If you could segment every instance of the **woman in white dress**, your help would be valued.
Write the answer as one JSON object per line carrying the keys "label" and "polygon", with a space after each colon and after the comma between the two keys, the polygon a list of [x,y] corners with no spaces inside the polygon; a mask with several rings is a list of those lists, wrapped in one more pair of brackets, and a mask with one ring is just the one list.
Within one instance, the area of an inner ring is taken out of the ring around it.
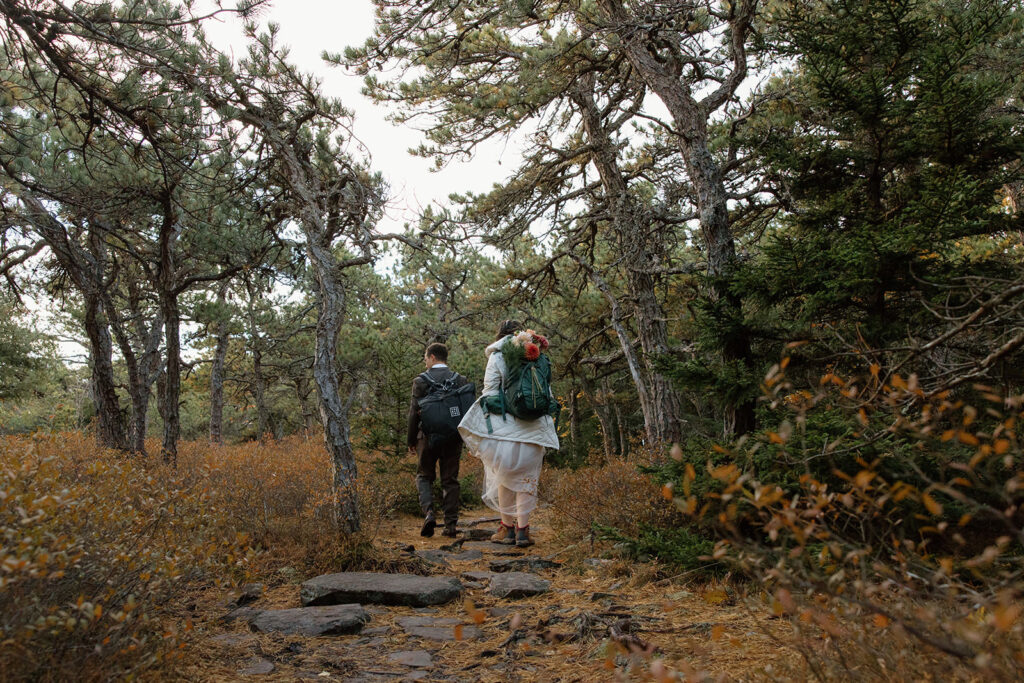
{"label": "woman in white dress", "polygon": [[482,461],[485,473],[483,499],[486,505],[500,513],[501,519],[498,531],[491,538],[495,542],[523,547],[533,544],[529,532],[529,517],[537,503],[537,491],[545,448],[558,449],[559,443],[552,416],[547,415],[531,420],[519,419],[510,414],[486,416],[481,405],[483,397],[501,394],[507,370],[501,348],[522,327],[517,321],[506,320],[501,324],[495,342],[486,347],[485,353],[488,357],[481,400],[475,402],[459,425],[459,431],[469,452]]}

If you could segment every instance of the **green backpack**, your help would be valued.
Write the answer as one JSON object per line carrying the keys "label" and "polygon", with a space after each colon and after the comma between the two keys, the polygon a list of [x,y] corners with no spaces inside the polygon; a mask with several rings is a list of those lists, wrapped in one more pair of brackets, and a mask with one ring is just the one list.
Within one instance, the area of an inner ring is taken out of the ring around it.
{"label": "green backpack", "polygon": [[551,391],[552,370],[550,361],[546,354],[541,353],[537,359],[532,361],[524,361],[517,367],[509,368],[503,383],[502,391],[495,395],[481,397],[481,405],[484,410],[489,434],[494,432],[489,418],[493,414],[504,416],[509,413],[521,420],[534,420],[550,414],[557,419],[562,408]]}

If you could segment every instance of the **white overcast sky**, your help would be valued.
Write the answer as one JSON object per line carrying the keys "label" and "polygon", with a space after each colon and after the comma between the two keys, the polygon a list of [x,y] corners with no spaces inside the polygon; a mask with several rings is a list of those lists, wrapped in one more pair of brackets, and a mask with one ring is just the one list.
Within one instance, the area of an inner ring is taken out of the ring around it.
{"label": "white overcast sky", "polygon": [[[517,146],[495,143],[482,147],[471,161],[450,164],[438,172],[431,172],[432,160],[411,156],[407,151],[423,142],[423,135],[412,128],[395,126],[385,119],[386,110],[361,94],[362,78],[339,67],[326,64],[321,58],[322,52],[341,53],[346,46],[361,45],[371,34],[373,27],[373,6],[369,0],[277,0],[259,15],[260,24],[278,23],[280,43],[291,47],[291,61],[305,71],[315,74],[322,80],[324,93],[341,99],[345,106],[355,113],[355,133],[370,152],[373,168],[383,173],[392,189],[390,208],[380,228],[384,233],[400,229],[404,223],[415,223],[421,210],[432,203],[445,203],[449,193],[488,190],[494,182],[503,180],[507,169],[515,168],[518,152]],[[238,57],[244,56],[246,42],[242,34],[242,23],[238,18],[226,16],[206,24],[207,35],[217,47]],[[498,164],[499,158],[504,162],[504,167]]]}

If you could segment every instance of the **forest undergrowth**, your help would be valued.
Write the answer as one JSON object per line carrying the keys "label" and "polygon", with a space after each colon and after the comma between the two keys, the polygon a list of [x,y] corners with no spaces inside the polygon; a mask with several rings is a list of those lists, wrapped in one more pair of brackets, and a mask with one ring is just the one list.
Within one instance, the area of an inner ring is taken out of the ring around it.
{"label": "forest undergrowth", "polygon": [[[548,468],[542,484],[549,533],[569,570],[591,557],[604,557],[603,572],[671,594],[685,587],[710,604],[742,604],[778,643],[780,658],[730,675],[736,678],[911,680],[923,674],[948,679],[1012,679],[1022,666],[1018,445],[1015,430],[1021,401],[976,386],[980,409],[948,394],[926,396],[912,378],[887,377],[873,364],[861,378],[826,375],[812,392],[787,377],[785,358],[765,380],[766,406],[776,419],[771,428],[731,444],[674,448],[668,457],[641,453],[572,470]],[[222,446],[183,442],[177,468],[97,449],[91,433],[71,432],[4,437],[0,444],[3,544],[0,609],[4,639],[0,648],[0,674],[6,680],[92,680],[169,675],[188,658],[196,627],[188,608],[198,590],[224,595],[248,580],[277,586],[320,573],[344,570],[431,572],[389,537],[388,522],[416,510],[412,460],[381,456],[360,462],[359,493],[363,532],[345,539],[331,518],[330,467],[319,439],[298,437]],[[467,505],[478,497],[479,461],[464,456],[462,484]],[[722,629],[709,630],[710,642],[723,638]]]}

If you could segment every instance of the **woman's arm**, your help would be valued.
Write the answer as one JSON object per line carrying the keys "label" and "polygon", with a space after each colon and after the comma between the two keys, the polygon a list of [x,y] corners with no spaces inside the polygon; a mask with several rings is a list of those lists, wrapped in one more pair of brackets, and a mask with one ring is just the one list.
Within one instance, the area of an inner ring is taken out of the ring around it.
{"label": "woman's arm", "polygon": [[500,356],[501,350],[494,352],[489,356],[485,372],[483,389],[481,395],[498,395],[502,390],[502,383],[504,372],[504,365],[503,360]]}

